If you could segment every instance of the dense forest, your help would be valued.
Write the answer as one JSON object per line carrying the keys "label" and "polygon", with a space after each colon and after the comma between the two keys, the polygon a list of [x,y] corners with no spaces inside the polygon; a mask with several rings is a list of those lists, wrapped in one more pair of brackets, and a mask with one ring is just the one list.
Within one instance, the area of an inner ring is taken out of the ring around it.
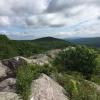
{"label": "dense forest", "polygon": [[33,55],[37,53],[41,53],[47,50],[61,48],[68,47],[66,46],[72,45],[71,43],[66,41],[50,37],[48,37],[32,40],[18,40],[20,41],[16,40],[10,40],[7,36],[3,35],[0,35],[0,59],[8,58],[16,56],[25,56],[25,57]]}

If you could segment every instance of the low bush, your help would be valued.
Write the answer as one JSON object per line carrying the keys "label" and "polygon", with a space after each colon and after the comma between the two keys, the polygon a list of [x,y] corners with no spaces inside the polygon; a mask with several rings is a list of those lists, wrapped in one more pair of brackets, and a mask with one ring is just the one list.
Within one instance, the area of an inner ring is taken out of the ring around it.
{"label": "low bush", "polygon": [[34,70],[30,70],[33,69],[33,66],[29,66],[31,65],[27,66],[22,66],[18,69],[17,74],[17,81],[16,85],[17,89],[17,93],[21,95],[23,99],[24,100],[29,100],[30,90],[30,88],[32,80],[36,78],[37,74],[37,70],[36,69]]}

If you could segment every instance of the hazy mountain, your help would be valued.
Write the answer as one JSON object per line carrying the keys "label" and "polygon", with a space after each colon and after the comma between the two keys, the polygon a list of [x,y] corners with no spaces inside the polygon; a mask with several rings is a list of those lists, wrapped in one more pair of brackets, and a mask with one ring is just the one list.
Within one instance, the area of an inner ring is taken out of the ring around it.
{"label": "hazy mountain", "polygon": [[83,38],[71,39],[65,39],[73,43],[79,44],[86,45],[94,47],[96,47],[100,48],[100,37],[94,37],[90,38]]}

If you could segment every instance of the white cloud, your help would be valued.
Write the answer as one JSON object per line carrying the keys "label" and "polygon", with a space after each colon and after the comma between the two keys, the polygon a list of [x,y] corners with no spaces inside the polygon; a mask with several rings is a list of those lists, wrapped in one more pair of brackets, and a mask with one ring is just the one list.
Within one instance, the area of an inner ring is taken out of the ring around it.
{"label": "white cloud", "polygon": [[60,26],[58,27],[66,25],[66,17],[60,13],[49,13],[51,14],[47,13],[49,14],[44,14],[33,16],[27,18],[26,21],[27,26],[46,26],[57,27]]}
{"label": "white cloud", "polygon": [[[73,20],[73,16],[77,22],[79,17],[81,17],[79,18],[84,17],[82,18],[86,17],[88,18],[95,15],[97,18],[97,12],[98,14],[100,9],[99,7],[95,5],[96,3],[93,5],[93,1],[98,2],[98,0],[70,0],[68,3],[68,0],[0,0],[0,14],[3,18],[3,16],[7,16],[8,17],[11,24],[12,25],[23,26],[37,26],[37,27],[41,25],[42,27],[43,25],[46,26],[63,26],[70,23],[68,23],[69,22],[68,19],[69,19]],[[91,4],[89,7],[88,4]],[[81,14],[82,16],[80,16]],[[67,19],[67,22],[66,21]],[[19,25],[18,24],[19,22]]]}
{"label": "white cloud", "polygon": [[[2,27],[6,29],[6,27],[23,27],[27,29],[32,29],[34,30],[37,26],[38,28],[43,27],[52,27],[51,29],[51,31],[53,27],[54,29],[59,31],[60,29],[60,27],[66,27],[66,33],[65,30],[64,28],[64,32],[62,31],[58,32],[57,34],[59,35],[63,35],[63,37],[65,33],[70,37],[71,36],[79,35],[82,36],[84,32],[86,36],[88,32],[90,36],[90,34],[92,35],[99,33],[100,30],[99,29],[100,23],[96,24],[90,22],[94,21],[98,22],[100,15],[100,0],[62,0],[0,0],[0,27]],[[89,23],[91,23],[92,24],[88,26]],[[51,35],[57,35],[55,33]],[[70,33],[69,29],[72,31]],[[85,27],[84,29],[84,25],[85,23]],[[75,28],[78,27],[78,29]],[[54,28],[57,27],[59,28]],[[72,27],[70,28],[68,27]],[[61,33],[59,32],[63,32]],[[18,34],[17,32],[16,34]],[[48,34],[49,36],[49,33]]]}
{"label": "white cloud", "polygon": [[0,26],[9,26],[11,24],[8,16],[0,16]]}
{"label": "white cloud", "polygon": [[35,14],[42,13],[47,7],[47,2],[46,1],[48,0],[0,0],[0,14],[5,16],[6,15],[16,15],[17,16],[22,15],[22,16],[26,15]]}

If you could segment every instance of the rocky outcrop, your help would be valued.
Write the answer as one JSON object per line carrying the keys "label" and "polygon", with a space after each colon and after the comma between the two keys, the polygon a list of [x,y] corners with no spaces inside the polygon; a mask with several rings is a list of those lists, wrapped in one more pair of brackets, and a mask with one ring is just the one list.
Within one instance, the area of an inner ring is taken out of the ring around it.
{"label": "rocky outcrop", "polygon": [[57,54],[62,50],[58,49],[54,49],[56,50],[51,50],[46,52],[46,55],[51,58],[55,58]]}
{"label": "rocky outcrop", "polygon": [[29,58],[31,63],[40,64],[38,65],[51,64],[49,62],[54,58],[55,58],[57,54],[62,50],[58,49],[54,49],[56,50],[51,50],[46,52],[43,54],[39,54],[32,56]]}
{"label": "rocky outcrop", "polygon": [[41,65],[46,64],[48,64],[50,59],[46,54],[37,54],[39,55],[35,55],[31,57],[30,58],[32,63]]}
{"label": "rocky outcrop", "polygon": [[[43,54],[38,54],[33,56],[29,58],[22,57],[20,56],[8,59],[3,59],[5,60],[0,61],[0,100],[20,100],[19,96],[16,93],[16,71],[18,67],[24,64],[37,64],[41,65],[45,64],[49,64],[49,61],[57,55],[60,50],[54,50],[46,52]],[[32,95],[30,96],[30,100],[68,100],[68,97],[63,93],[65,92],[63,88],[57,83],[49,77],[47,75],[43,74],[41,74],[43,75],[36,80],[35,81],[33,80],[31,88],[31,93]]]}
{"label": "rocky outcrop", "polygon": [[0,100],[20,100],[18,95],[15,93],[16,89],[14,88],[16,88],[15,83],[16,85],[16,79],[11,77],[13,77],[13,73],[12,75],[13,72],[10,68],[10,67],[3,64],[1,60],[0,62]]}
{"label": "rocky outcrop", "polygon": [[19,57],[9,58],[11,59],[6,59],[2,60],[2,64],[6,66],[12,71],[16,70],[19,66],[23,64],[27,64],[27,60],[23,57],[17,56]]}
{"label": "rocky outcrop", "polygon": [[54,49],[56,50],[51,50],[46,52],[43,54],[37,54],[32,56],[28,58],[23,57],[19,56],[13,58],[7,59],[2,60],[1,63],[6,66],[7,66],[8,69],[7,70],[9,69],[10,73],[11,71],[14,72],[20,65],[27,64],[40,64],[38,65],[48,64],[51,59],[54,58],[55,58],[55,56],[62,50],[58,49]]}
{"label": "rocky outcrop", "polygon": [[30,100],[69,100],[67,96],[63,93],[65,93],[65,90],[57,83],[52,79],[46,75],[44,74],[42,74],[37,80],[33,80],[31,88],[31,93]]}

